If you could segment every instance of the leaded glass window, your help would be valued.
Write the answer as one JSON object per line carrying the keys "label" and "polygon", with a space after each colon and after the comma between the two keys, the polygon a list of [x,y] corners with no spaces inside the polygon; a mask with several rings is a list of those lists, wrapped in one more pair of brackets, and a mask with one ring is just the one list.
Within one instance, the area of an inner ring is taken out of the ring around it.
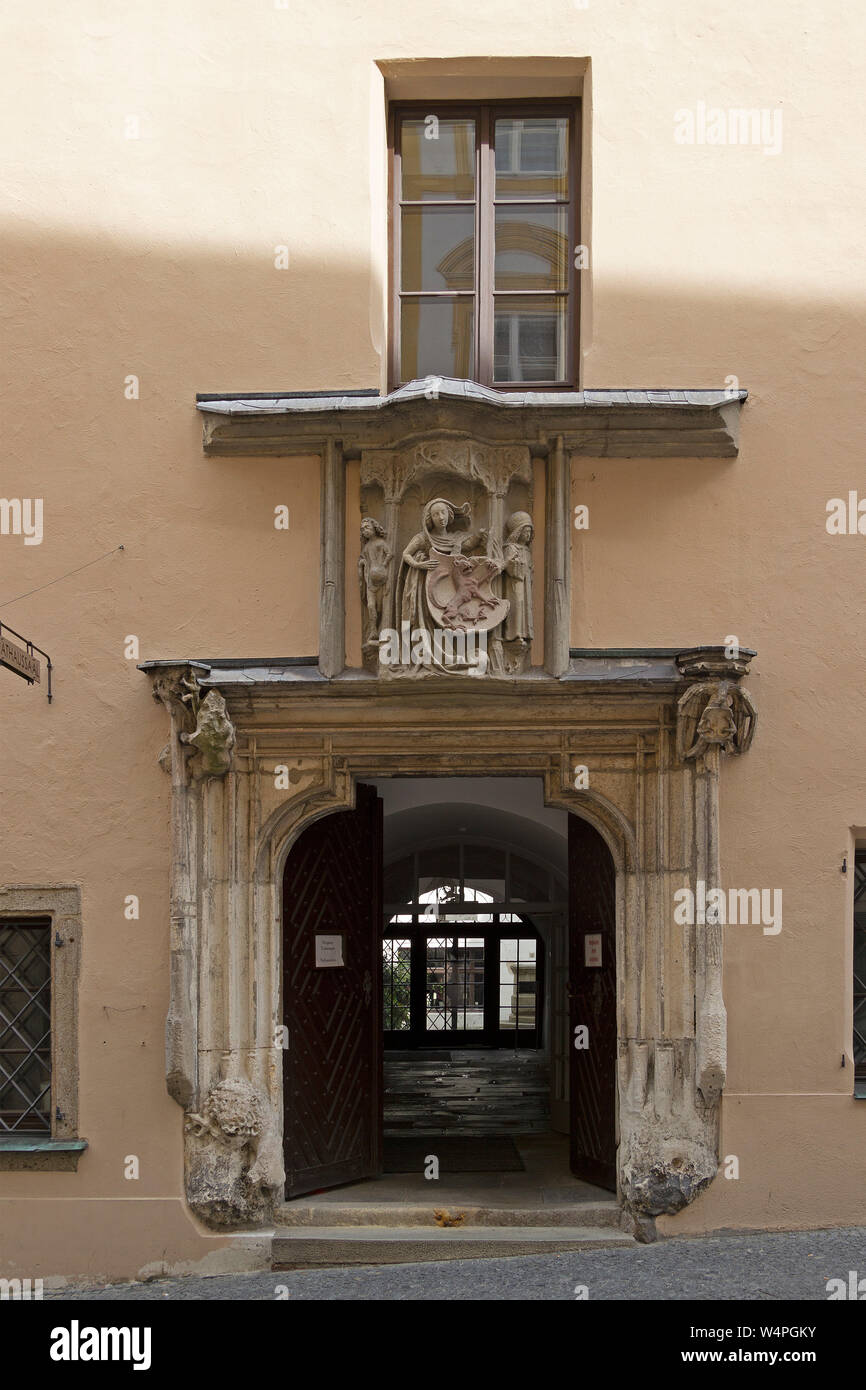
{"label": "leaded glass window", "polygon": [[51,919],[25,919],[0,919],[0,1131],[51,1133]]}

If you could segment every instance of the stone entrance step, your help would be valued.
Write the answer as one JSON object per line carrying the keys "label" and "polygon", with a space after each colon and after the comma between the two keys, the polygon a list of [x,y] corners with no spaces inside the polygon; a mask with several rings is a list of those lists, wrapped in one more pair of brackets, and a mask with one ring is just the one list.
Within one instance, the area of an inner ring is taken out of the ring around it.
{"label": "stone entrance step", "polygon": [[351,1226],[302,1226],[282,1228],[272,1241],[272,1268],[276,1270],[357,1265],[376,1265],[487,1258],[584,1250],[608,1247],[637,1247],[633,1237],[611,1227],[570,1226],[463,1226],[452,1228],[433,1226]]}
{"label": "stone entrance step", "polygon": [[[619,1229],[622,1223],[623,1211],[615,1200],[592,1202],[559,1201],[529,1205],[474,1205],[465,1203],[450,1193],[443,1193],[439,1201],[416,1202],[406,1201],[383,1203],[318,1202],[298,1198],[278,1208],[275,1219],[280,1236],[284,1228],[385,1227],[414,1228],[419,1227],[440,1231],[487,1228],[588,1228]],[[444,1209],[451,1217],[464,1216],[459,1226],[442,1228],[437,1222],[435,1213]]]}

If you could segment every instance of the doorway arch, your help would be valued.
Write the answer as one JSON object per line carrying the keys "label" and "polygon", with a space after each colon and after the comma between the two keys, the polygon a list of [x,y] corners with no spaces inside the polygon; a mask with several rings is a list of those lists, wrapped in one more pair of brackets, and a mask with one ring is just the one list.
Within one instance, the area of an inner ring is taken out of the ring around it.
{"label": "doorway arch", "polygon": [[426,832],[407,849],[407,813],[394,817],[400,828],[396,850],[383,839],[375,787],[358,784],[355,808],[317,817],[296,836],[283,870],[283,1022],[295,1042],[284,1062],[285,1144],[288,1196],[354,1179],[376,1172],[382,1144],[382,1035],[374,1036],[371,1017],[383,1020],[385,1052],[459,1052],[464,1069],[481,1052],[537,1053],[550,1079],[550,1096],[541,1112],[508,1093],[479,1087],[461,1113],[442,1113],[441,1090],[439,1121],[423,1115],[424,1133],[454,1128],[469,1136],[557,1129],[570,1133],[572,1171],[584,1180],[616,1191],[616,965],[615,868],[601,834],[582,818],[555,812],[558,846],[545,857],[526,847],[531,822],[464,801],[415,808]]}
{"label": "doorway arch", "polygon": [[[678,678],[667,683],[598,679],[591,688],[566,681],[504,693],[494,683],[484,688],[390,692],[374,682],[310,688],[302,682],[227,685],[227,707],[237,734],[233,765],[222,777],[189,778],[177,750],[189,718],[182,691],[161,678],[172,720],[172,889],[171,996],[167,1032],[167,1090],[191,1117],[185,1145],[188,1201],[197,1214],[216,1225],[240,1224],[269,1209],[281,1184],[269,1137],[283,1134],[281,1001],[281,872],[293,844],[310,823],[354,806],[356,785],[380,778],[460,778],[543,779],[543,807],[576,813],[600,832],[615,862],[619,1113],[618,1178],[622,1198],[640,1216],[678,1211],[710,1182],[718,1170],[719,1104],[725,1073],[725,1014],[721,988],[721,946],[712,929],[671,931],[676,891],[690,882],[718,883],[718,763],[679,754],[677,741]],[[224,1083],[261,1113],[269,1162],[260,1161],[252,1144],[226,1155],[225,1140],[193,1119],[214,1113],[226,1098]],[[576,784],[575,768],[590,766],[592,787]]]}

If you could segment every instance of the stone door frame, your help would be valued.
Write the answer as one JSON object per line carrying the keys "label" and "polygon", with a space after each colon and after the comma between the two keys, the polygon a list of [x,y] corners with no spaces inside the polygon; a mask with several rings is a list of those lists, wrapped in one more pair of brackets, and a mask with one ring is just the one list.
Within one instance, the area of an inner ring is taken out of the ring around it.
{"label": "stone door frame", "polygon": [[[719,1104],[725,1076],[726,1024],[721,985],[721,928],[675,924],[674,892],[702,880],[708,889],[719,885],[717,825],[720,751],[743,752],[754,729],[754,709],[738,683],[749,662],[705,647],[679,656],[669,675],[619,674],[503,684],[432,681],[410,691],[357,680],[323,682],[317,674],[273,675],[192,663],[148,663],[156,694],[171,714],[171,740],[159,759],[172,780],[171,992],[167,1031],[167,1087],[186,1113],[186,1189],[191,1208],[211,1225],[242,1226],[267,1220],[282,1199],[282,1049],[292,1044],[281,1025],[282,874],[288,852],[303,830],[321,816],[353,807],[355,782],[393,776],[541,776],[546,805],[576,813],[598,829],[612,853],[617,877],[618,1187],[624,1204],[639,1218],[679,1210],[713,1179],[718,1169]],[[576,767],[588,768],[589,787],[575,787]]]}

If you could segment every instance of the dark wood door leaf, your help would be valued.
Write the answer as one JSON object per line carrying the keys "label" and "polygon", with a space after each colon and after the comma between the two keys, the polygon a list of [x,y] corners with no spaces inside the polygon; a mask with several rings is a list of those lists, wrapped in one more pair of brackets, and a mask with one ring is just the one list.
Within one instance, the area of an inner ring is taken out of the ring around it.
{"label": "dark wood door leaf", "polygon": [[373,787],[358,785],[355,810],[331,814],[306,829],[288,855],[283,882],[283,1008],[289,1047],[284,1056],[284,1143],[288,1198],[373,1175],[381,1171],[381,945],[382,805]]}
{"label": "dark wood door leaf", "polygon": [[[615,867],[609,850],[598,830],[574,814],[569,814],[569,965],[571,1168],[576,1177],[616,1191],[616,974]],[[588,1036],[575,1032],[585,1026]]]}

